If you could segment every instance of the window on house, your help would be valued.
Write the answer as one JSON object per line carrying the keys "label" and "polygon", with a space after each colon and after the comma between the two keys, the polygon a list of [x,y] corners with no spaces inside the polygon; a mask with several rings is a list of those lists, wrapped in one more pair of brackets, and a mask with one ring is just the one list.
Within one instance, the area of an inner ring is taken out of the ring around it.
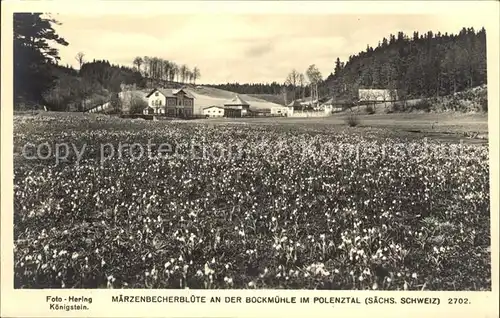
{"label": "window on house", "polygon": [[159,96],[159,92],[155,92],[155,96]]}
{"label": "window on house", "polygon": [[162,105],[162,101],[160,100],[158,100],[158,105],[161,106]]}

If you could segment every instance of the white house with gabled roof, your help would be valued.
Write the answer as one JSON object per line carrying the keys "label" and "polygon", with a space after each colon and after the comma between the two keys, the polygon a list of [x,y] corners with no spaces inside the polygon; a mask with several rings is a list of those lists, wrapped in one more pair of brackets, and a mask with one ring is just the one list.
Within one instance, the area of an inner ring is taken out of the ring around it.
{"label": "white house with gabled roof", "polygon": [[224,115],[225,110],[224,107],[220,106],[211,106],[203,108],[203,115],[206,117],[223,117]]}

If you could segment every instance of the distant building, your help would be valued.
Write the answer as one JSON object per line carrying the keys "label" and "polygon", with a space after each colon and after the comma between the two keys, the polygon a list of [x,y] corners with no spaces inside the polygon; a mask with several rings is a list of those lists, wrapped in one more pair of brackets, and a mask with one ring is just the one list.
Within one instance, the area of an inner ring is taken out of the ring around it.
{"label": "distant building", "polygon": [[267,108],[263,108],[261,109],[251,109],[249,110],[249,114],[253,116],[269,116],[271,113],[271,109]]}
{"label": "distant building", "polygon": [[290,107],[280,106],[274,106],[270,108],[270,114],[276,116],[288,116],[288,115],[290,111]]}
{"label": "distant building", "polygon": [[328,114],[341,111],[343,110],[342,104],[339,102],[334,101],[334,100],[335,99],[331,98],[327,100],[320,106],[327,114]]}
{"label": "distant building", "polygon": [[191,117],[194,112],[194,96],[182,88],[180,89],[164,89],[156,88],[146,95],[148,102],[148,108],[144,111],[145,113],[162,114],[174,117]]}
{"label": "distant building", "polygon": [[211,106],[203,108],[203,115],[206,117],[223,117],[225,112],[225,108],[221,106]]}
{"label": "distant building", "polygon": [[298,99],[293,101],[286,106],[291,107],[292,107],[296,110],[309,109],[315,105],[318,105],[318,100],[316,99],[313,100],[311,97],[307,97],[303,99]]}
{"label": "distant building", "polygon": [[359,102],[385,102],[394,101],[398,100],[398,97],[397,90],[383,89],[359,89],[358,94]]}
{"label": "distant building", "polygon": [[224,104],[224,116],[227,117],[243,117],[247,115],[248,115],[250,105],[245,101],[238,95],[236,95],[233,99],[229,101]]}

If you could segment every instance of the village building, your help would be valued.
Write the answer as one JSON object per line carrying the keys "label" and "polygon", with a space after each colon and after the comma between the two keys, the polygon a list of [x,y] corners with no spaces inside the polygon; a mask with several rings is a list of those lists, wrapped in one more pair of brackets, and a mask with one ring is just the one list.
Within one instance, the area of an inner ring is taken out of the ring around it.
{"label": "village building", "polygon": [[148,100],[148,107],[144,110],[144,114],[148,114],[163,115],[175,117],[189,117],[193,116],[194,110],[194,96],[184,89],[169,89],[155,88],[149,94],[145,95]]}
{"label": "village building", "polygon": [[397,90],[385,89],[358,89],[358,102],[370,102],[374,103],[379,102],[389,102],[398,100],[398,94]]}
{"label": "village building", "polygon": [[206,117],[223,117],[225,112],[225,108],[221,106],[211,106],[203,108],[203,115]]}
{"label": "village building", "polygon": [[343,110],[343,107],[342,102],[338,101],[338,102],[333,99],[335,98],[329,98],[328,100],[323,103],[320,107],[325,111],[325,113],[329,114],[341,111]]}
{"label": "village building", "polygon": [[249,111],[249,115],[255,117],[260,117],[269,116],[271,113],[271,109],[269,108],[261,108],[257,109],[250,109]]}
{"label": "village building", "polygon": [[309,107],[313,107],[313,106],[318,104],[318,99],[312,99],[311,97],[307,97],[303,99],[297,99],[288,104],[289,107],[293,107],[296,109],[301,109]]}
{"label": "village building", "polygon": [[[288,116],[288,115],[290,111],[290,107],[282,106],[274,106],[270,108],[270,114],[273,116]],[[293,109],[292,110],[293,112]]]}
{"label": "village building", "polygon": [[229,101],[224,104],[224,116],[227,117],[243,117],[248,115],[250,105],[245,101],[238,95],[236,95],[233,99]]}

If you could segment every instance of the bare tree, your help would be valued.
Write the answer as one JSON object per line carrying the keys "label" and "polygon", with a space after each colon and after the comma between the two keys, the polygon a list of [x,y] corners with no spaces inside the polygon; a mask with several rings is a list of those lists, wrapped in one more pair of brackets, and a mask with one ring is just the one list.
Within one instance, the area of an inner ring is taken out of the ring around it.
{"label": "bare tree", "polygon": [[301,99],[304,100],[305,96],[305,86],[306,82],[305,77],[303,73],[300,73],[298,76],[298,83],[300,87],[301,92]]}
{"label": "bare tree", "polygon": [[292,86],[293,96],[294,101],[296,98],[296,90],[297,84],[299,80],[299,74],[294,68],[288,75],[286,79],[285,84],[289,86]]}
{"label": "bare tree", "polygon": [[182,84],[183,83],[185,82],[187,73],[186,74],[188,67],[187,69],[187,65],[183,64],[184,65],[180,66],[179,71],[181,79]]}
{"label": "bare tree", "polygon": [[171,74],[171,78],[173,82],[174,80],[175,78],[177,82],[179,82],[180,70],[179,66],[175,63],[172,64]]}
{"label": "bare tree", "polygon": [[193,76],[194,84],[196,84],[196,80],[201,77],[201,74],[199,68],[195,66],[193,70]]}
{"label": "bare tree", "polygon": [[146,77],[150,77],[151,75],[151,60],[149,56],[144,56],[143,60],[144,66],[144,76]]}
{"label": "bare tree", "polygon": [[319,101],[318,85],[322,80],[322,76],[319,70],[315,65],[316,64],[311,64],[306,71],[306,74],[309,80],[311,87],[311,99],[314,104],[315,102],[313,101]]}
{"label": "bare tree", "polygon": [[79,65],[80,70],[85,62],[84,59],[85,54],[82,52],[78,52],[75,57],[75,58],[79,64]]}

